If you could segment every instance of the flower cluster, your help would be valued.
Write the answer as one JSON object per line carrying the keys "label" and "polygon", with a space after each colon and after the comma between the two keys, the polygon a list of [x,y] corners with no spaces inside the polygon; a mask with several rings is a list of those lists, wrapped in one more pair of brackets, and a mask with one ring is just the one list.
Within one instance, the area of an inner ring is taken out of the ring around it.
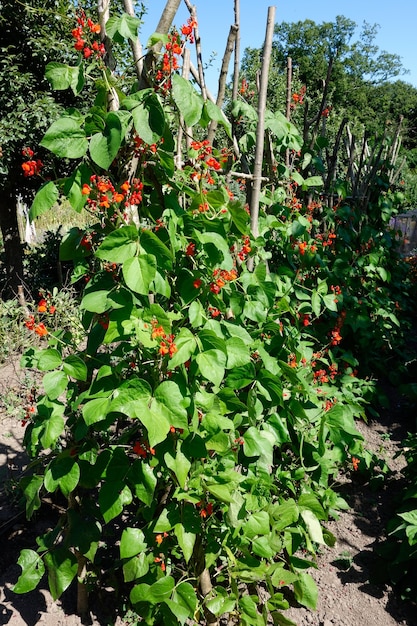
{"label": "flower cluster", "polygon": [[208,167],[217,171],[221,170],[221,165],[219,161],[212,156],[213,148],[208,140],[201,141],[192,141],[190,145],[193,151],[197,152],[196,158],[200,161],[205,162]]}
{"label": "flower cluster", "polygon": [[336,237],[336,234],[332,232],[328,232],[327,237],[326,236],[322,234],[318,234],[317,237],[323,247],[328,247],[333,245],[335,241]]}
{"label": "flower cluster", "polygon": [[241,249],[238,253],[238,257],[241,262],[244,262],[251,251],[250,241],[250,237],[248,236],[243,236],[242,248]]}
{"label": "flower cluster", "polygon": [[155,451],[154,448],[149,447],[148,443],[144,442],[136,441],[133,447],[133,452],[142,458],[147,458],[148,455],[155,455]]}
{"label": "flower cluster", "polygon": [[175,338],[173,334],[167,335],[163,327],[159,325],[157,320],[152,320],[152,325],[151,338],[159,340],[159,347],[158,351],[161,356],[169,355],[169,358],[172,358],[177,351],[177,347],[174,341]]}
{"label": "flower cluster", "polygon": [[168,35],[168,41],[165,46],[165,50],[162,55],[161,67],[156,71],[155,79],[158,87],[166,94],[172,87],[171,78],[171,73],[180,68],[178,60],[182,53],[187,40],[192,44],[194,41],[194,33],[197,23],[194,19],[190,18],[186,24],[181,27],[181,34],[185,37],[182,40],[180,33],[175,30]]}
{"label": "flower cluster", "polygon": [[50,294],[46,294],[46,297],[42,297],[38,303],[37,309],[39,313],[48,313],[52,315],[56,312],[56,307],[52,303]]}
{"label": "flower cluster", "polygon": [[21,166],[25,177],[29,177],[40,174],[40,171],[43,166],[42,160],[36,159],[38,160],[33,160],[34,152],[30,147],[25,147],[22,151],[22,155],[30,160],[23,162]]}
{"label": "flower cluster", "polygon": [[352,456],[352,466],[354,471],[358,471],[359,467],[360,459],[359,459],[356,457]]}
{"label": "flower cluster", "polygon": [[189,257],[191,257],[195,256],[196,251],[196,247],[195,243],[191,242],[187,245],[185,252],[185,255]]}
{"label": "flower cluster", "polygon": [[214,281],[210,283],[210,291],[216,295],[220,293],[221,289],[225,286],[227,282],[233,281],[237,279],[237,272],[235,269],[229,270],[231,271],[225,270],[215,269],[213,272]]}
{"label": "flower cluster", "polygon": [[298,105],[302,105],[304,102],[304,100],[306,92],[306,87],[304,86],[302,87],[301,87],[300,91],[292,94],[292,102],[290,106],[291,109],[296,109],[294,108]]}
{"label": "flower cluster", "polygon": [[[108,210],[112,207],[114,209],[119,208],[122,203],[124,207],[136,206],[142,202],[143,183],[139,179],[135,179],[131,182],[125,181],[116,189],[110,180],[106,177],[102,176],[92,175],[90,179],[90,184],[84,184],[82,188],[81,193],[87,197],[87,203],[90,209],[95,212],[99,211],[107,214]],[[114,215],[109,217],[115,220],[117,216],[117,210]],[[127,215],[122,213],[123,219],[127,219]]]}
{"label": "flower cluster", "polygon": [[28,317],[29,318],[25,321],[25,325],[29,330],[33,330],[38,336],[42,337],[47,335],[48,331],[43,323],[36,323],[36,321],[33,315],[32,315]]}
{"label": "flower cluster", "polygon": [[241,82],[241,85],[239,89],[239,94],[246,97],[247,98],[251,98],[255,95],[255,91],[253,90],[249,90],[249,84],[248,82],[244,77]]}
{"label": "flower cluster", "polygon": [[310,244],[310,245],[306,242],[304,241],[300,241],[302,242],[297,242],[298,251],[302,257],[306,252],[307,251],[313,254],[317,251],[317,246],[314,244]]}
{"label": "flower cluster", "polygon": [[[151,144],[147,144],[142,138],[135,134],[133,138],[134,146],[134,155],[143,161],[143,157],[150,151],[154,155],[157,151],[157,144],[155,143]],[[160,139],[161,143],[163,143],[163,138]]]}
{"label": "flower cluster", "polygon": [[210,502],[206,503],[203,501],[201,501],[197,503],[197,507],[201,508],[200,509],[200,515],[203,519],[207,517],[212,515],[213,511],[213,504]]}
{"label": "flower cluster", "polygon": [[90,58],[95,53],[98,58],[104,56],[105,52],[105,48],[104,44],[91,40],[92,35],[99,34],[101,30],[101,28],[99,24],[93,22],[90,18],[86,18],[84,11],[81,11],[77,18],[77,22],[78,26],[72,30],[72,35],[76,41],[74,45],[75,50],[82,52],[85,59]]}

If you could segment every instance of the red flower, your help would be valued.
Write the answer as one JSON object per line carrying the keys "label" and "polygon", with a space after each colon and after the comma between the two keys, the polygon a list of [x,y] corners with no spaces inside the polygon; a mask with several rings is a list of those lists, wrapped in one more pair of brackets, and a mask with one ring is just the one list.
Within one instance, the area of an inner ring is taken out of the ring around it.
{"label": "red flower", "polygon": [[352,464],[354,471],[357,471],[359,467],[360,459],[356,458],[357,457],[352,457]]}
{"label": "red flower", "polygon": [[196,249],[195,243],[191,242],[190,242],[187,247],[185,252],[186,256],[191,256],[191,257],[195,255]]}
{"label": "red flower", "polygon": [[26,320],[25,325],[29,330],[33,330],[35,325],[35,319],[33,315],[32,315]]}
{"label": "red flower", "polygon": [[85,42],[86,41],[80,38],[75,42],[74,47],[77,51],[81,51],[84,48]]}
{"label": "red flower", "polygon": [[219,162],[213,157],[209,157],[206,161],[206,164],[210,167],[216,170],[217,171],[221,169],[221,166]]}
{"label": "red flower", "polygon": [[31,159],[34,155],[34,151],[29,147],[26,147],[22,149],[22,155]]}
{"label": "red flower", "polygon": [[196,279],[195,281],[194,279],[193,286],[194,288],[199,289],[201,287],[202,281],[201,279]]}
{"label": "red flower", "polygon": [[38,312],[46,312],[47,310],[47,303],[45,299],[41,299],[38,304]]}
{"label": "red flower", "polygon": [[46,328],[42,322],[34,327],[34,332],[40,336],[41,337],[45,336],[49,333],[48,332]]}

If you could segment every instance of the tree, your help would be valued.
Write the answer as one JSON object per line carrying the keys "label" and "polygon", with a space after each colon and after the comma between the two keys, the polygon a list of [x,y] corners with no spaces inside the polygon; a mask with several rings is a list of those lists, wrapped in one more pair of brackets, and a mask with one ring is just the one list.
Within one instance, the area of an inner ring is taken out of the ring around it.
{"label": "tree", "polygon": [[[325,83],[328,77],[327,102],[336,110],[360,120],[375,119],[375,114],[380,123],[380,128],[384,126],[385,111],[378,109],[377,100],[373,99],[374,106],[371,110],[368,102],[370,94],[381,85],[405,72],[398,55],[379,50],[375,43],[378,26],[364,22],[356,40],[357,24],[344,16],[337,16],[335,22],[325,22],[318,24],[311,20],[300,21],[296,23],[282,23],[275,26],[274,50],[271,66],[268,100],[270,108],[282,110],[284,97],[283,88],[288,56],[292,59],[294,88],[294,93],[302,86],[306,86],[306,95],[310,110],[318,109]],[[256,83],[256,73],[260,64],[260,51],[255,49],[246,49],[242,63],[242,74],[252,83]]]}
{"label": "tree", "polygon": [[[0,225],[3,238],[8,286],[7,295],[15,293],[23,278],[22,252],[17,223],[16,202],[19,195],[30,201],[41,182],[40,177],[27,177],[22,169],[22,150],[27,147],[37,146],[47,128],[63,109],[73,104],[75,96],[69,91],[53,93],[45,76],[45,67],[48,61],[74,61],[76,55],[68,52],[73,45],[62,45],[71,40],[73,4],[70,0],[34,0],[29,5],[11,0],[0,0],[0,108],[2,115],[0,122],[0,144],[2,152],[0,163]],[[54,161],[46,152],[38,151],[33,158],[45,161],[42,171],[52,173]]]}

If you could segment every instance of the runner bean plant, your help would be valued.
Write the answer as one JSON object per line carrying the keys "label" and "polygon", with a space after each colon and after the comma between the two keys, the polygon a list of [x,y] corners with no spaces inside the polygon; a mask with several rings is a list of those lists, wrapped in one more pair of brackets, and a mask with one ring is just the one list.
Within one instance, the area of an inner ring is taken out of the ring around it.
{"label": "runner bean plant", "polygon": [[[22,358],[24,365],[43,372],[43,390],[25,421],[25,446],[33,462],[21,482],[29,519],[40,508],[45,494],[61,494],[66,504],[56,527],[38,538],[36,549],[23,549],[19,559],[22,572],[13,590],[22,594],[36,588],[46,571],[54,600],[77,581],[79,612],[87,612],[87,594],[106,587],[117,590],[119,605],[129,606],[145,624],[216,623],[227,612],[244,625],[265,625],[271,613],[276,624],[290,624],[283,611],[289,606],[284,588],[290,588],[301,605],[315,609],[318,591],[308,568],[316,567],[316,547],[336,541],[323,523],[347,505],[332,487],[341,468],[354,472],[367,458],[354,419],[364,415],[363,382],[357,377],[355,357],[342,345],[346,312],[344,286],[334,280],[330,266],[337,236],[332,224],[322,228],[320,201],[305,201],[305,193],[320,190],[320,176],[292,175],[284,165],[286,150],[302,151],[301,134],[279,113],[267,113],[267,128],[279,162],[262,194],[258,237],[252,236],[245,178],[239,177],[240,157],[232,140],[231,124],[222,111],[179,73],[181,56],[198,23],[192,18],[180,29],[152,36],[149,46],[161,46],[147,72],[147,83],[124,92],[105,63],[101,26],[81,12],[73,32],[79,59],[75,67],[50,62],[45,73],[55,89],[71,89],[78,95],[87,83],[98,92],[94,106],[86,114],[71,108],[51,125],[40,144],[58,157],[74,162],[73,174],[64,179],[46,181],[37,193],[30,213],[34,219],[65,197],[76,212],[86,207],[93,219],[88,229],[72,228],[61,243],[61,259],[74,261],[73,283],[83,284],[80,305],[86,340],[81,342],[67,330],[48,326],[48,302],[26,324],[41,337],[43,348],[31,347]],[[109,18],[106,41],[135,41],[138,21],[124,13]],[[244,125],[253,122],[252,110],[235,102],[235,113]],[[213,121],[219,124],[218,141],[207,141],[207,128]]]}

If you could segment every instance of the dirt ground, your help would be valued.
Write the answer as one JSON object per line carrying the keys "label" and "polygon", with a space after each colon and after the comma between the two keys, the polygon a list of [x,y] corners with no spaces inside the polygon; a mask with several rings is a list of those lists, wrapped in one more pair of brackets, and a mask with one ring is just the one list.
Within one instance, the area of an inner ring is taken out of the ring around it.
{"label": "dirt ground", "polygon": [[[351,511],[341,513],[339,520],[329,522],[328,527],[337,538],[336,547],[323,549],[318,559],[319,568],[311,572],[319,588],[318,610],[313,611],[294,605],[284,614],[299,626],[417,626],[417,606],[402,602],[389,587],[381,587],[371,583],[376,563],[373,549],[383,536],[386,522],[391,516],[404,462],[402,456],[394,458],[408,429],[398,399],[393,395],[390,409],[378,420],[367,424],[360,422],[358,426],[371,450],[383,456],[392,472],[379,490],[372,490],[369,484],[350,482],[341,486],[342,494],[351,506]],[[35,547],[35,537],[50,525],[54,514],[52,508],[46,516],[39,516],[30,526],[13,502],[13,486],[26,462],[21,445],[24,432],[20,419],[1,408],[7,393],[18,395],[21,377],[15,366],[10,365],[0,369],[0,623],[12,626],[80,626],[82,622],[75,612],[75,594],[71,587],[58,602],[54,603],[48,591],[46,582],[33,592],[20,596],[13,593],[11,589],[21,569],[15,564],[22,547]],[[91,625],[121,626],[123,621],[103,615],[103,604],[97,607],[92,606]]]}

